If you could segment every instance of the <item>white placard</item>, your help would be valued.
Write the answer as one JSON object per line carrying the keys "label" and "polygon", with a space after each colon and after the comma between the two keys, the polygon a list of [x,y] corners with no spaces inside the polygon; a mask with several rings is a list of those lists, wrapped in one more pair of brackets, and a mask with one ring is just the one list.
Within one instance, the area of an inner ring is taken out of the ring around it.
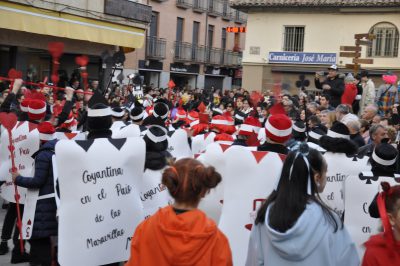
{"label": "white placard", "polygon": [[130,240],[138,224],[144,219],[143,208],[138,191],[140,178],[142,178],[145,159],[145,142],[139,138],[133,138],[113,140],[104,138],[94,140],[80,141],[72,141],[62,140],[57,143],[55,150],[60,192],[60,203],[58,211],[59,217],[59,235],[58,239],[59,249],[59,263],[64,266],[86,265],[91,266],[126,261],[130,254]]}
{"label": "white placard", "polygon": [[281,157],[276,153],[272,152],[250,151],[244,147],[240,146],[231,146],[224,154],[226,157],[226,174],[227,178],[224,179],[224,198],[219,227],[227,237],[232,251],[233,261],[233,265],[245,265],[250,234],[252,225],[254,221],[257,209],[272,191],[280,175],[283,164]]}
{"label": "white placard", "polygon": [[[21,176],[28,177],[32,177],[34,170],[33,168],[34,160],[32,156],[39,148],[40,143],[38,130],[36,129],[36,125],[26,121],[24,122],[18,122],[12,131],[13,145],[14,143],[15,165]],[[7,131],[4,131],[1,137],[1,169],[0,171],[2,178],[7,182],[1,186],[1,195],[5,200],[16,203],[14,197],[15,191],[11,175],[11,162],[10,155],[8,151],[9,140]],[[23,204],[25,200],[26,193],[26,189],[18,186],[18,191],[20,195],[20,203]]]}
{"label": "white placard", "polygon": [[368,157],[366,156],[362,158],[352,157],[348,157],[342,153],[337,153],[327,152],[323,155],[328,165],[328,170],[326,175],[327,181],[324,191],[320,195],[321,199],[339,215],[339,217],[342,217],[344,210],[344,182],[348,176],[354,176],[358,175],[361,171],[367,171],[370,169],[370,165],[368,165]]}
{"label": "white placard", "polygon": [[154,170],[146,169],[144,173],[139,186],[140,192],[140,197],[143,205],[144,211],[144,215],[145,219],[152,215],[160,209],[168,205],[173,203],[173,200],[169,193],[167,188],[161,183],[161,181],[163,170]]}
{"label": "white placard", "polygon": [[186,130],[182,129],[178,129],[176,130],[168,133],[168,150],[171,154],[172,156],[178,160],[184,158],[193,158],[193,156],[188,140],[188,135]]}
{"label": "white placard", "polygon": [[372,218],[369,213],[369,207],[374,198],[380,190],[381,185],[379,184],[383,181],[389,182],[392,185],[400,185],[396,183],[393,177],[373,177],[372,172],[363,172],[362,178],[358,175],[348,177],[345,182],[345,195],[346,199],[345,204],[345,218],[344,223],[348,231],[356,245],[360,258],[364,256],[365,249],[363,245],[369,238],[371,236],[380,232],[379,229],[381,226],[381,220],[377,218]]}

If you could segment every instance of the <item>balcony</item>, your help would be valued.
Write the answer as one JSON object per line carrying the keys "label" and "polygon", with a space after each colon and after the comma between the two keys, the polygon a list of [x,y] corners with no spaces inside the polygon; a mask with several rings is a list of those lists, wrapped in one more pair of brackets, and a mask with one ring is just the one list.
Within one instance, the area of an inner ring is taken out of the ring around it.
{"label": "balcony", "polygon": [[184,9],[187,9],[192,7],[192,0],[176,0],[176,6]]}
{"label": "balcony", "polygon": [[207,50],[207,52],[206,63],[210,65],[220,65],[222,64],[223,54],[223,50],[219,48],[208,47]]}
{"label": "balcony", "polygon": [[214,17],[222,16],[223,10],[223,5],[224,3],[220,0],[209,0],[208,3],[208,15]]}
{"label": "balcony", "polygon": [[147,23],[150,23],[151,20],[152,10],[151,6],[145,5],[130,1],[126,0],[104,0],[104,12],[105,14],[117,16],[133,20],[140,21]]}
{"label": "balcony", "polygon": [[192,61],[193,47],[194,46],[190,43],[189,43],[177,41],[175,43],[175,48],[174,61],[179,62],[187,62]]}
{"label": "balcony", "polygon": [[247,14],[243,12],[236,10],[235,10],[233,14],[234,15],[234,19],[235,23],[240,24],[246,24],[247,20]]}
{"label": "balcony", "polygon": [[193,0],[193,11],[199,13],[205,13],[203,12],[207,11],[207,0]]}
{"label": "balcony", "polygon": [[241,54],[236,52],[230,51],[226,51],[224,52],[223,65],[232,67],[235,66],[241,65],[241,58],[242,58]]}
{"label": "balcony", "polygon": [[146,39],[146,59],[150,59],[161,60],[165,59],[166,55],[166,40],[161,38],[159,38],[152,36],[148,36]]}
{"label": "balcony", "polygon": [[196,63],[204,63],[206,58],[205,56],[206,54],[206,47],[202,45],[193,45],[192,48],[192,61]]}
{"label": "balcony", "polygon": [[232,19],[232,11],[233,11],[231,7],[230,7],[228,2],[225,2],[223,6],[223,8],[222,19],[227,21],[231,21]]}

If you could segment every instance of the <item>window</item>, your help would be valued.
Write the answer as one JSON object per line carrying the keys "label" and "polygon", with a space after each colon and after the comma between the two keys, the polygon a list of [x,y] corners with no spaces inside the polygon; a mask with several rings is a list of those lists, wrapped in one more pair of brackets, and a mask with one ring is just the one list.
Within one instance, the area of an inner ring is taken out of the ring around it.
{"label": "window", "polygon": [[198,53],[198,46],[199,36],[200,22],[195,21],[193,22],[192,41],[192,45],[193,43],[192,50],[192,60],[194,60],[198,59],[197,56],[199,56]]}
{"label": "window", "polygon": [[397,28],[393,24],[387,23],[379,23],[372,28],[369,33],[373,34],[377,37],[373,41],[371,46],[369,46],[368,51],[368,57],[398,57],[399,43],[399,32]]}
{"label": "window", "polygon": [[284,33],[284,40],[283,51],[300,52],[304,51],[304,34],[305,30],[304,26],[285,26]]}
{"label": "window", "polygon": [[183,27],[184,19],[179,17],[177,19],[176,39],[177,42],[182,42],[183,40]]}
{"label": "window", "polygon": [[156,12],[152,12],[152,16],[150,24],[149,36],[154,37],[158,35],[157,32],[158,34],[158,13]]}
{"label": "window", "polygon": [[212,25],[208,25],[208,46],[211,48],[213,45],[214,30],[214,26]]}
{"label": "window", "polygon": [[226,28],[222,28],[221,41],[221,47],[224,51],[226,48],[227,37]]}

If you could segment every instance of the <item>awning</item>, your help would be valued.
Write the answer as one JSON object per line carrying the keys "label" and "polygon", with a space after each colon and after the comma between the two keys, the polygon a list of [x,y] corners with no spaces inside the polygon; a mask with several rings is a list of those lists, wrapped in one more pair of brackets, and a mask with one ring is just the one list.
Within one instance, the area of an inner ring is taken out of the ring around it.
{"label": "awning", "polygon": [[144,29],[123,25],[97,20],[59,12],[22,5],[5,2],[0,2],[0,28],[46,35],[61,37],[86,41],[105,44],[133,48],[139,48],[143,45],[145,33]]}

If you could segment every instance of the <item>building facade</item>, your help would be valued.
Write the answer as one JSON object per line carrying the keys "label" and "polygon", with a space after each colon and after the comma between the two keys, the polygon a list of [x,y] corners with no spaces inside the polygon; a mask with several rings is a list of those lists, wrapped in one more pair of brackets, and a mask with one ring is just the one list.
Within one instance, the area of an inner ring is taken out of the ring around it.
{"label": "building facade", "polygon": [[103,70],[105,52],[112,55],[118,49],[129,50],[142,47],[145,40],[146,29],[151,19],[151,7],[138,1],[118,0],[57,0],[35,1],[13,0],[13,1],[0,1],[0,76],[7,76],[8,69],[15,68],[23,72],[24,78],[28,76],[35,80],[41,80],[50,76],[52,64],[51,56],[48,51],[48,42],[64,42],[64,53],[60,60],[60,66],[59,73],[68,76],[79,66],[75,63],[75,57],[84,54],[89,56],[88,73],[90,79],[99,79]]}
{"label": "building facade", "polygon": [[246,45],[243,55],[243,87],[250,90],[268,90],[274,87],[274,84],[280,84],[282,88],[296,94],[300,87],[310,81],[309,89],[314,87],[314,75],[316,71],[326,70],[329,65],[337,64],[342,72],[352,72],[353,58],[340,57],[340,46],[355,46],[355,34],[369,33],[374,34],[376,38],[368,45],[362,45],[361,58],[373,59],[373,64],[361,64],[362,69],[367,69],[373,75],[377,85],[381,84],[380,76],[389,70],[400,75],[399,40],[400,18],[400,0],[393,0],[371,1],[373,0],[345,1],[334,0],[328,1],[310,0],[290,1],[264,0],[260,1],[236,0],[231,2],[234,8],[248,13]]}
{"label": "building facade", "polygon": [[[147,2],[152,8],[152,18],[147,31],[145,43],[143,47],[127,54],[127,58],[124,68],[124,75],[137,71],[143,78],[145,85],[164,88],[168,86],[169,80],[173,80],[176,86],[190,88],[208,88],[229,89],[233,86],[241,87],[241,60],[244,47],[247,15],[230,7],[228,0],[153,0]],[[233,27],[234,32],[227,32],[227,27]]]}

